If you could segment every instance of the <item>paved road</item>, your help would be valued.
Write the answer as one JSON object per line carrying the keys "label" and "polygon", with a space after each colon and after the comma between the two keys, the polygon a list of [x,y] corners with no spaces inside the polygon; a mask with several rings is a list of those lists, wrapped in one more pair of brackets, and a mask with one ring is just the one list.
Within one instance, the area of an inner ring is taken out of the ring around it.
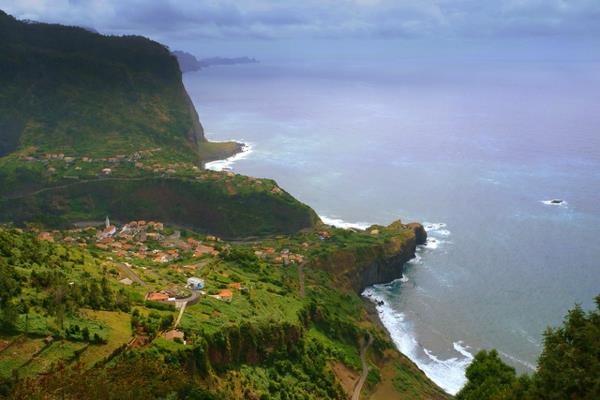
{"label": "paved road", "polygon": [[9,199],[17,199],[29,197],[34,196],[41,193],[55,190],[64,189],[72,186],[84,184],[92,182],[120,181],[140,181],[161,178],[160,176],[154,176],[150,177],[128,178],[125,177],[119,178],[120,177],[108,178],[84,179],[78,180],[62,185],[45,187],[35,191],[22,194],[9,194],[5,197]]}
{"label": "paved road", "polygon": [[193,304],[198,299],[201,294],[199,291],[194,290],[190,296],[186,298],[182,299],[179,299],[175,301],[176,309],[177,307],[180,311],[176,320],[174,324],[173,329],[177,327],[180,322],[183,315],[186,307],[188,303],[192,303]]}
{"label": "paved road", "polygon": [[369,369],[366,358],[366,352],[368,348],[372,343],[373,339],[370,333],[368,333],[368,339],[366,343],[364,342],[364,338],[361,342],[360,356],[362,365],[362,372],[361,376],[354,389],[354,392],[352,396],[352,400],[359,400],[361,391],[368,374]]}

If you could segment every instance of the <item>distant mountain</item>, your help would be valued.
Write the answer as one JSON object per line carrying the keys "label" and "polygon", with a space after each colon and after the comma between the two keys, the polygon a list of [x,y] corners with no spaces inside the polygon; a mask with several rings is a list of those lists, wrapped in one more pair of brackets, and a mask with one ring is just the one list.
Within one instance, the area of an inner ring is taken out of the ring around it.
{"label": "distant mountain", "polygon": [[259,61],[254,58],[246,57],[237,57],[233,58],[215,57],[200,59],[189,53],[188,52],[176,50],[171,53],[176,56],[182,72],[196,71],[207,67],[219,65],[224,65],[247,64],[258,63]]}

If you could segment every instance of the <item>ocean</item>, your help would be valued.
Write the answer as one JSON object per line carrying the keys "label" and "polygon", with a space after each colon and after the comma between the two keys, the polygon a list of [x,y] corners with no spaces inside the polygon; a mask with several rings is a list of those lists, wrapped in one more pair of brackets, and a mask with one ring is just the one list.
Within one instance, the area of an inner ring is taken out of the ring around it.
{"label": "ocean", "polygon": [[[496,347],[506,360],[522,372],[532,371],[542,347],[545,327],[560,324],[567,310],[577,302],[589,309],[600,287],[600,64],[589,61],[524,60],[492,61],[457,60],[440,63],[419,59],[385,60],[368,59],[351,62],[322,61],[282,62],[273,60],[254,65],[216,67],[185,74],[183,78],[210,140],[236,139],[247,144],[247,151],[230,160],[209,164],[210,168],[228,167],[241,174],[272,178],[293,195],[313,207],[326,222],[342,226],[367,226],[372,223],[388,224],[397,219],[424,222],[431,239],[408,265],[402,279],[368,288],[363,295],[385,302],[377,309],[398,348],[422,368],[429,377],[450,393],[456,393],[465,382],[464,371],[478,349]],[[564,200],[558,205],[547,203],[554,198]]]}

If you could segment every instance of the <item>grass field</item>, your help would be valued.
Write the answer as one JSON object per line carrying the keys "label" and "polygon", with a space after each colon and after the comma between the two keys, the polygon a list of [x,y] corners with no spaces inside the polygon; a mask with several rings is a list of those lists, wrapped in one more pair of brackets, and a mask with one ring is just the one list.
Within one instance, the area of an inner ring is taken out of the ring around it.
{"label": "grass field", "polygon": [[86,318],[100,323],[107,327],[106,339],[109,340],[107,344],[100,345],[92,344],[81,354],[80,361],[87,366],[91,366],[113,353],[118,348],[124,344],[128,343],[132,336],[130,321],[130,317],[127,313],[119,312],[83,310],[83,314]]}

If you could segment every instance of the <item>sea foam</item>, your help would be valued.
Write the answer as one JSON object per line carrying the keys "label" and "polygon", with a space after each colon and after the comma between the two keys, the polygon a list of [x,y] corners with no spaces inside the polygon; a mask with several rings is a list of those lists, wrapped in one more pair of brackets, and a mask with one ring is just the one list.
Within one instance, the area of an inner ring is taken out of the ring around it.
{"label": "sea foam", "polygon": [[352,228],[355,229],[365,230],[373,224],[365,222],[348,222],[338,218],[334,217],[330,217],[319,215],[320,218],[325,224],[334,226],[339,228],[348,229]]}
{"label": "sea foam", "polygon": [[227,142],[234,141],[240,143],[242,146],[241,151],[237,153],[232,156],[222,160],[216,160],[205,164],[205,169],[216,171],[222,171],[227,169],[231,169],[234,163],[249,156],[253,150],[253,146],[251,143],[236,141],[238,140],[230,140],[228,141],[219,141],[222,142]]}
{"label": "sea foam", "polygon": [[427,249],[434,250],[438,248],[441,244],[446,242],[447,237],[451,236],[451,231],[447,227],[446,223],[439,223],[425,222],[423,225],[425,230],[427,231],[428,237],[425,244],[421,248]]}
{"label": "sea foam", "polygon": [[567,207],[568,205],[567,201],[561,200],[560,203],[556,203],[552,202],[556,199],[551,199],[549,200],[542,200],[541,203],[544,203],[542,204],[558,207]]}
{"label": "sea foam", "polygon": [[[455,355],[446,359],[441,358],[420,344],[412,328],[411,321],[407,320],[405,314],[394,309],[388,302],[385,292],[394,291],[396,285],[408,282],[408,277],[402,274],[402,277],[387,284],[375,285],[366,289],[362,294],[375,303],[380,318],[390,335],[398,350],[411,359],[432,380],[447,392],[451,394],[456,394],[466,382],[465,371],[473,359],[473,355],[469,351],[467,346],[461,341],[452,342],[452,350]],[[426,244],[418,246],[416,255],[408,264],[420,265],[424,262],[422,255],[427,251],[436,249],[443,243],[447,243],[446,238],[452,234],[445,223],[431,223],[427,222],[423,225],[429,235]]]}
{"label": "sea foam", "polygon": [[376,285],[365,290],[362,295],[375,303],[380,319],[388,331],[397,349],[411,359],[426,375],[447,392],[454,395],[459,391],[466,382],[465,371],[473,358],[467,347],[460,341],[454,342],[453,346],[456,356],[445,359],[440,358],[421,345],[412,331],[410,321],[407,321],[404,314],[393,309],[385,300],[385,296],[381,291],[384,285]]}

